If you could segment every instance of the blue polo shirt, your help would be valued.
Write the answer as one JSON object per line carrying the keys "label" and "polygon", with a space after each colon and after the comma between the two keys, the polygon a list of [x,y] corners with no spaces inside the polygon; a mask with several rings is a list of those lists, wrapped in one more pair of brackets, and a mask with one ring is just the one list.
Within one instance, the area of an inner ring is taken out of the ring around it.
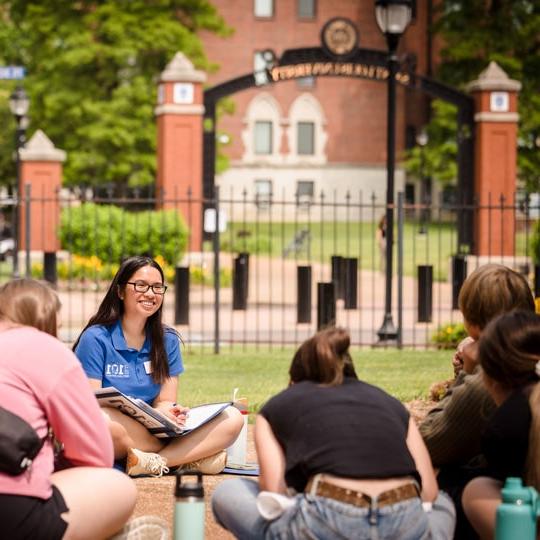
{"label": "blue polo shirt", "polygon": [[[95,325],[88,328],[82,335],[76,348],[75,353],[79,359],[86,374],[89,378],[101,380],[103,388],[113,386],[126,395],[141,399],[150,404],[159,394],[161,386],[152,380],[149,356],[151,345],[148,335],[140,351],[127,345],[119,320],[115,324],[106,326],[102,325]],[[178,337],[176,333],[166,327],[164,327],[164,344],[168,359],[170,376],[174,377],[184,371]]]}

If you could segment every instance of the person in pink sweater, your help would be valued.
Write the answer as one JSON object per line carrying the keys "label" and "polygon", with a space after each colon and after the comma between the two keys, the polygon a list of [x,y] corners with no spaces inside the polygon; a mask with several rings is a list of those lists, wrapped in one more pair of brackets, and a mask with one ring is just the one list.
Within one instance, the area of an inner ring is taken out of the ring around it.
{"label": "person in pink sweater", "polygon": [[[3,537],[13,540],[26,538],[50,540],[62,538],[108,538],[122,528],[133,510],[136,498],[136,489],[131,479],[111,468],[113,461],[113,446],[107,425],[78,360],[66,346],[52,336],[36,329],[40,328],[54,335],[56,331],[56,317],[59,305],[56,295],[45,285],[33,280],[21,280],[17,286],[4,286],[0,292],[0,405],[24,419],[34,428],[40,437],[45,437],[50,427],[57,439],[62,441],[65,458],[73,467],[54,473],[54,453],[52,441],[48,439],[34,460],[29,471],[17,476],[0,473],[0,520]],[[16,324],[18,311],[31,319],[33,327]]]}

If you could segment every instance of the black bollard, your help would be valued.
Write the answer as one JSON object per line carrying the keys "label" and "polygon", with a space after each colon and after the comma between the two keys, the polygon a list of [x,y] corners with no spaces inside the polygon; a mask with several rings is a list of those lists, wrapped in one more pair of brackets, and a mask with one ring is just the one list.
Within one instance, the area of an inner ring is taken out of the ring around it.
{"label": "black bollard", "polygon": [[452,257],[452,309],[459,309],[458,299],[461,288],[463,283],[466,278],[467,274],[467,263],[465,255],[458,254]]}
{"label": "black bollard", "polygon": [[238,254],[234,261],[233,278],[233,310],[246,310],[247,308],[248,291],[249,281],[249,253],[243,252]]}
{"label": "black bollard", "polygon": [[317,285],[317,329],[319,330],[326,327],[335,325],[336,319],[336,309],[335,286],[334,282],[325,283],[320,281]]}
{"label": "black bollard", "polygon": [[44,273],[44,279],[50,283],[54,286],[58,285],[57,284],[57,257],[56,252],[44,252],[44,265],[43,269]]}
{"label": "black bollard", "polygon": [[343,260],[344,264],[344,308],[347,310],[352,310],[357,309],[358,304],[357,300],[358,292],[358,258],[346,258]]}
{"label": "black bollard", "polygon": [[190,280],[190,271],[189,267],[175,267],[175,324],[189,324],[189,302]]}
{"label": "black bollard", "polygon": [[312,294],[312,270],[311,266],[297,266],[297,323],[311,323]]}
{"label": "black bollard", "polygon": [[332,255],[331,258],[331,262],[332,280],[335,285],[335,293],[336,299],[344,299],[344,290],[345,272],[344,259],[342,256]]}
{"label": "black bollard", "polygon": [[418,265],[418,322],[432,322],[432,303],[433,265]]}

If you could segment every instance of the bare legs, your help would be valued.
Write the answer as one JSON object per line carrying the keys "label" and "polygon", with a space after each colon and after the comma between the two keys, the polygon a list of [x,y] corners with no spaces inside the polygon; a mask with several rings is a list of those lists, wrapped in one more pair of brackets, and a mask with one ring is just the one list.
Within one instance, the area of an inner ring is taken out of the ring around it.
{"label": "bare legs", "polygon": [[492,478],[484,477],[478,477],[469,482],[465,488],[462,497],[463,508],[469,521],[482,540],[494,539],[496,511],[498,506],[501,502],[501,490],[502,486],[500,482]]}
{"label": "bare legs", "polygon": [[[189,435],[175,439],[167,444],[153,436],[138,422],[114,409],[106,409],[106,413],[112,421],[109,426],[118,425],[118,432],[123,428],[129,441],[128,447],[136,448],[146,452],[155,452],[167,459],[168,467],[173,467],[213,455],[231,445],[239,434],[243,424],[243,417],[235,407],[227,407],[222,413],[202,427]],[[117,447],[115,441],[115,457],[117,453]]]}
{"label": "bare legs", "polygon": [[173,440],[159,452],[167,461],[168,465],[173,467],[185,463],[189,463],[202,458],[215,454],[231,445],[237,437],[241,430],[243,425],[243,419],[241,414],[235,407],[229,407],[214,419],[194,432],[186,436]]}
{"label": "bare legs", "polygon": [[68,469],[52,474],[52,482],[61,491],[69,511],[61,516],[69,524],[64,536],[65,540],[88,538],[99,540],[109,537],[121,529],[129,518],[134,508],[136,500],[136,488],[134,483],[128,476],[113,469],[86,467],[77,467]]}

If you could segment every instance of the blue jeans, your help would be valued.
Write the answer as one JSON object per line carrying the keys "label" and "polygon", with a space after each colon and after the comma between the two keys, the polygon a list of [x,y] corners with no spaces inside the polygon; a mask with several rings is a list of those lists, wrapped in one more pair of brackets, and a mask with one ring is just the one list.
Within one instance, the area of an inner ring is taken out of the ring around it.
{"label": "blue jeans", "polygon": [[362,508],[330,499],[308,494],[297,494],[295,506],[287,510],[279,517],[272,521],[267,521],[259,514],[256,504],[256,498],[259,491],[258,485],[254,480],[242,479],[225,480],[217,487],[212,498],[212,508],[217,522],[241,540],[276,539],[281,540],[292,539],[343,540],[359,539],[372,540],[422,540],[426,539],[445,540],[452,540],[455,522],[455,514],[452,502],[444,493],[440,493],[430,513],[424,512],[420,499],[412,499],[379,508]]}

